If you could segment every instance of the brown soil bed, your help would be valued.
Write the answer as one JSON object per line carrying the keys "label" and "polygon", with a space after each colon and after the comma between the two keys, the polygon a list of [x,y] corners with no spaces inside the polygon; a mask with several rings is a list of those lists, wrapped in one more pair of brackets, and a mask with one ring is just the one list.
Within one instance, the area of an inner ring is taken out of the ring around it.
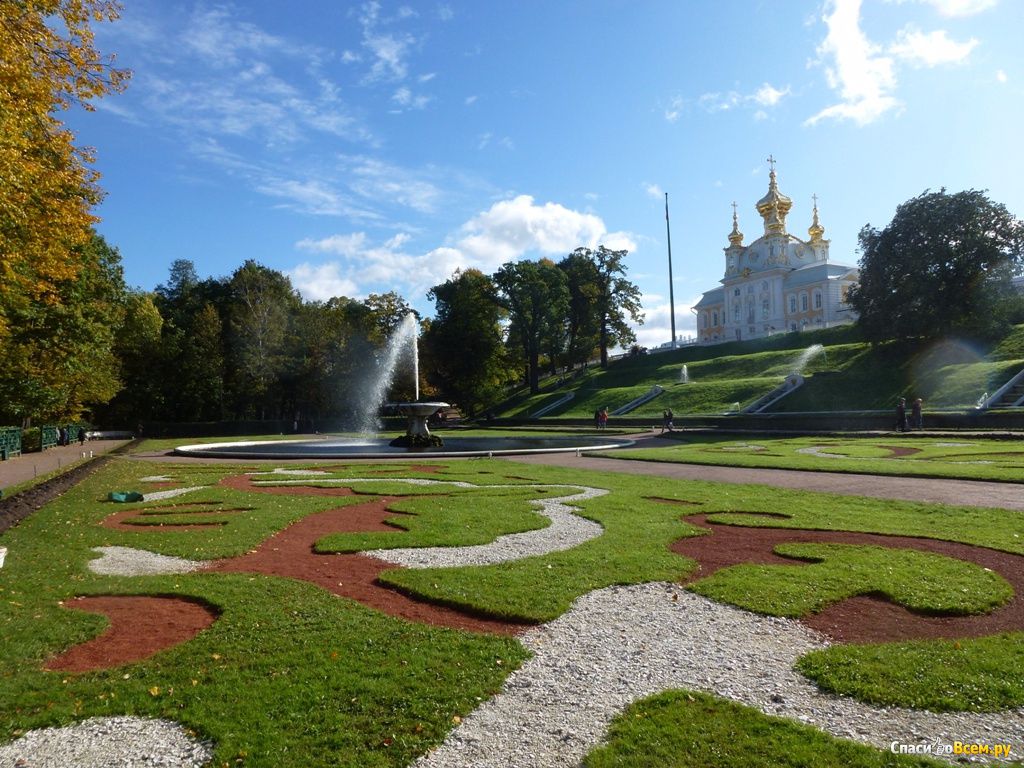
{"label": "brown soil bed", "polygon": [[916,549],[972,562],[996,572],[1009,582],[1015,594],[1007,604],[987,614],[968,616],[937,616],[915,612],[880,597],[860,596],[846,599],[830,606],[818,613],[802,617],[802,622],[840,642],[884,642],[916,639],[977,637],[1007,631],[1024,631],[1024,557],[976,546],[932,539],[848,532],[740,526],[709,523],[706,515],[694,515],[684,518],[689,522],[711,530],[710,534],[678,540],[672,546],[672,551],[697,560],[699,565],[689,582],[705,577],[722,568],[743,563],[754,563],[799,566],[802,562],[774,554],[774,548],[783,543],[834,543]]}
{"label": "brown soil bed", "polygon": [[64,603],[65,607],[102,614],[108,618],[110,624],[104,633],[91,640],[73,647],[49,662],[47,669],[81,672],[112,667],[145,659],[159,651],[189,640],[213,624],[218,615],[217,611],[205,603],[174,596],[110,596],[77,597]]}

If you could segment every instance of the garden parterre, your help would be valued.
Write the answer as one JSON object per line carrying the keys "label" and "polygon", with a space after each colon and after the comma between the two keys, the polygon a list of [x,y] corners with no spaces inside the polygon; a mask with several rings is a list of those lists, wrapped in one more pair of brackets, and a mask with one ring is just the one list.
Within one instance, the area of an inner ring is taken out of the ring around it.
{"label": "garden parterre", "polygon": [[[673,585],[702,576],[695,560],[671,552],[672,542],[716,533],[685,518],[697,512],[734,524],[783,525],[933,537],[1021,556],[1024,526],[1018,513],[863,500],[741,486],[727,487],[526,466],[486,460],[445,464],[317,465],[315,475],[250,475],[248,487],[224,480],[267,468],[220,465],[159,465],[120,459],[0,538],[11,552],[0,574],[0,704],[7,741],[35,728],[126,714],[178,723],[212,745],[214,764],[277,765],[406,765],[448,738],[459,738],[461,722],[507,693],[510,672],[529,669],[530,651],[508,634],[460,630],[396,618],[317,583],[244,569],[135,576],[98,575],[87,568],[99,547],[123,547],[209,563],[247,556],[276,535],[320,514],[347,515],[383,499],[383,526],[378,532],[336,531],[319,539],[315,548],[325,557],[377,559],[355,553],[379,547],[473,546],[550,526],[534,502],[583,486],[608,492],[571,502],[578,517],[599,525],[602,533],[572,546],[490,564],[410,569],[381,566],[374,578],[377,590],[443,606],[459,614],[518,624],[556,622],[625,584],[649,584],[669,596]],[[877,706],[877,690],[890,691],[886,706],[904,706],[913,717],[948,718],[943,733],[997,739],[998,733],[969,732],[973,709],[1009,730],[1001,738],[1019,741],[1024,700],[1020,627],[988,637],[872,644],[872,659],[850,657],[847,645],[820,640],[805,647],[814,664],[797,654],[777,671],[813,690],[794,662],[829,689],[861,698],[866,712]],[[88,595],[180,597],[208,606],[216,620],[194,638],[130,664],[82,672],[48,671],[52,658],[100,634],[104,618],[61,607],[61,602]],[[935,554],[936,574],[922,597],[964,613],[1008,611],[1014,601],[996,575]],[[200,486],[190,494],[132,505],[115,525],[103,524],[123,506],[103,502],[109,489],[147,486],[147,490]],[[799,559],[756,572],[755,583],[821,582]],[[805,732],[766,718],[762,712],[736,714],[798,745],[810,738]],[[869,561],[839,583],[841,596],[875,593]],[[859,746],[849,764],[880,764],[895,757]],[[913,578],[897,575],[896,599],[917,606]],[[694,659],[709,653],[716,637],[713,625],[693,649]],[[734,589],[744,592],[744,571],[726,569]],[[869,743],[871,734],[830,729],[830,733]],[[914,557],[913,574],[929,573],[933,560]],[[901,683],[911,676],[922,683],[900,701]],[[694,594],[682,598],[696,607],[722,605]],[[800,519],[772,517],[782,509],[807,511]],[[726,685],[711,693],[736,699]],[[644,615],[622,613],[642,627]],[[721,593],[717,601],[745,602]],[[576,743],[569,726],[564,743]],[[862,557],[851,547],[842,556]]]}

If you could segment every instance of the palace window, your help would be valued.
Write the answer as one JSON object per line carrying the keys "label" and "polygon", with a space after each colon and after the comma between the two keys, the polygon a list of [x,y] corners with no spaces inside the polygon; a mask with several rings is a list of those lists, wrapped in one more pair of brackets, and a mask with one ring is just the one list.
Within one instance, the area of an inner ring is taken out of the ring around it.
{"label": "palace window", "polygon": [[714,310],[713,315],[713,326],[718,326],[719,324],[719,319],[718,312]]}
{"label": "palace window", "polygon": [[814,296],[814,309],[822,309],[822,293],[819,291],[815,291]]}
{"label": "palace window", "polygon": [[795,295],[789,295],[789,312],[794,315],[797,311],[797,300]]}
{"label": "palace window", "polygon": [[770,301],[766,299],[762,301],[762,313],[765,318],[769,317],[770,313]]}
{"label": "palace window", "polygon": [[801,293],[800,298],[801,307],[801,311],[808,311],[808,295],[805,293]]}

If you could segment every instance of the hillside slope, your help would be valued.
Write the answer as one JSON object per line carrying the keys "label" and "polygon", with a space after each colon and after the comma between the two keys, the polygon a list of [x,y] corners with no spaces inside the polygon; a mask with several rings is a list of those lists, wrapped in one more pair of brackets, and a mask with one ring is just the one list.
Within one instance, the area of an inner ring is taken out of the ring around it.
{"label": "hillside slope", "polygon": [[[748,404],[775,388],[793,371],[804,374],[805,386],[773,407],[773,411],[879,410],[892,407],[897,397],[921,397],[929,408],[972,408],[984,393],[992,392],[1024,368],[1024,326],[1017,326],[989,349],[952,339],[923,346],[892,342],[874,347],[858,339],[854,328],[781,335],[762,340],[683,349],[619,359],[604,370],[590,368],[560,382],[552,376],[538,395],[520,394],[492,410],[495,416],[523,418],[572,391],[573,398],[546,415],[550,417],[589,418],[600,407],[613,411],[658,386],[666,391],[630,413],[631,417],[658,418],[666,407],[678,414],[719,414]],[[687,383],[682,381],[685,364]]]}

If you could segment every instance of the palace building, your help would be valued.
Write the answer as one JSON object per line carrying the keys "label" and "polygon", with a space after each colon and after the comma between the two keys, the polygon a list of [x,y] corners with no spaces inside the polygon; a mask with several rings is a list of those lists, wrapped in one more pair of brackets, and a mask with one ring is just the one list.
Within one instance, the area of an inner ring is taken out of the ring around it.
{"label": "palace building", "polygon": [[847,290],[858,281],[858,268],[829,261],[829,240],[824,239],[824,229],[819,222],[816,195],[807,241],[786,231],[786,217],[792,206],[792,200],[778,190],[774,161],[770,156],[769,190],[755,206],[764,223],[764,235],[744,246],[734,202],[732,232],[728,235],[729,246],[725,248],[725,270],[720,287],[707,291],[693,309],[697,317],[697,339],[702,345],[758,338],[778,333],[830,327],[854,322],[856,314],[847,303]]}

